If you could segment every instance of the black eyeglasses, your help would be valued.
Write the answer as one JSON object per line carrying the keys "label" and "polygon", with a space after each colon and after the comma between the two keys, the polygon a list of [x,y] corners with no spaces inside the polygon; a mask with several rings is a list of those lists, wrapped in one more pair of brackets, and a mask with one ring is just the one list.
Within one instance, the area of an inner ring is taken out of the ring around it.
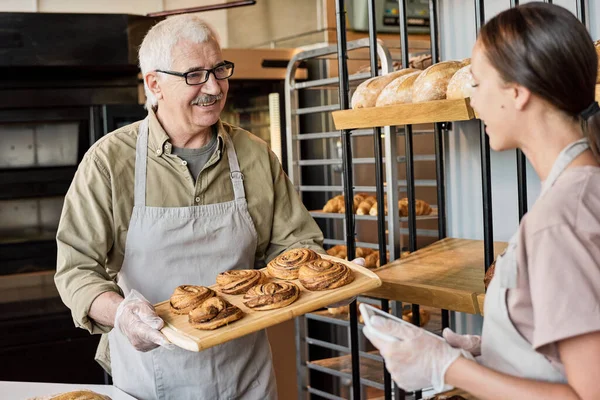
{"label": "black eyeglasses", "polygon": [[211,73],[214,75],[217,80],[222,80],[227,79],[233,75],[234,69],[234,63],[227,61],[223,61],[225,62],[211,69],[198,69],[183,73],[173,71],[161,70],[154,70],[158,72],[176,76],[183,77],[187,85],[199,85],[207,82]]}

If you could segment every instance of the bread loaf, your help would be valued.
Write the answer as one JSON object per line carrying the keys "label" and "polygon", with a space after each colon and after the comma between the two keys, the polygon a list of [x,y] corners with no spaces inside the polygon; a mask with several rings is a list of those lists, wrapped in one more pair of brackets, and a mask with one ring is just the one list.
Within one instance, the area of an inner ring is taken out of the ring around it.
{"label": "bread loaf", "polygon": [[431,66],[422,72],[413,84],[412,99],[413,103],[417,103],[445,99],[449,81],[452,77],[463,65],[457,61],[446,61]]}
{"label": "bread loaf", "polygon": [[397,104],[410,103],[412,102],[412,91],[413,85],[418,76],[420,75],[421,71],[415,71],[413,72],[395,79],[383,89],[376,101],[376,105],[377,107]]}
{"label": "bread loaf", "polygon": [[381,92],[390,82],[399,77],[415,71],[416,70],[408,68],[399,71],[395,71],[383,76],[371,78],[360,84],[355,91],[352,97],[352,109],[374,107],[376,103],[377,98]]}
{"label": "bread loaf", "polygon": [[598,84],[600,84],[600,40],[597,40],[594,44],[598,58],[599,62],[598,63],[598,72],[596,82]]}
{"label": "bread loaf", "polygon": [[471,58],[466,58],[460,61],[463,66],[466,66],[471,64]]}
{"label": "bread loaf", "polygon": [[450,80],[448,86],[446,94],[446,98],[450,100],[455,99],[461,99],[470,97],[472,92],[473,86],[473,79],[470,70],[470,65],[467,65],[458,70]]}

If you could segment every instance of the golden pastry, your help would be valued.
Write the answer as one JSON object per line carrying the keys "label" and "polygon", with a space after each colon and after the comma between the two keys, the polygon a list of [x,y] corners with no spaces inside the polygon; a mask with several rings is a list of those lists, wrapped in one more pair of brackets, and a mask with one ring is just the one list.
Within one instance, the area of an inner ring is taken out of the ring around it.
{"label": "golden pastry", "polygon": [[301,265],[307,262],[320,259],[320,256],[315,251],[305,248],[297,248],[285,252],[268,263],[267,270],[270,276],[281,279],[288,280],[293,280],[298,278],[298,270]]}
{"label": "golden pastry", "polygon": [[78,391],[73,391],[59,394],[48,397],[44,396],[43,399],[54,400],[111,400],[110,396],[106,396],[89,390],[76,390]]}
{"label": "golden pastry", "polygon": [[338,213],[340,209],[344,204],[344,197],[343,195],[339,195],[334,197],[327,202],[323,208],[323,212],[328,213]]}
{"label": "golden pastry", "polygon": [[182,285],[177,287],[170,299],[170,307],[173,312],[177,314],[188,314],[193,309],[197,307],[210,298],[217,294],[212,289],[202,286]]}
{"label": "golden pastry", "polygon": [[251,309],[261,311],[275,309],[284,307],[296,301],[299,296],[300,290],[296,284],[289,282],[268,282],[268,283],[257,285],[251,288],[244,296],[244,304]]}
{"label": "golden pastry", "polygon": [[313,291],[327,290],[337,288],[345,285],[353,281],[354,277],[350,268],[344,264],[338,262],[321,259],[303,264],[300,268],[299,273],[299,279],[301,284],[307,289]]}
{"label": "golden pastry", "polygon": [[219,286],[219,290],[226,294],[241,294],[247,292],[252,287],[262,282],[264,276],[262,272],[258,270],[230,270],[218,274],[216,278],[216,282]]}
{"label": "golden pastry", "polygon": [[219,297],[211,297],[189,313],[189,322],[194,328],[202,330],[212,330],[240,319],[244,316],[243,311],[236,306]]}
{"label": "golden pastry", "polygon": [[[419,311],[420,318],[419,325],[421,327],[423,327],[429,322],[430,318],[430,313],[426,310],[420,308]],[[413,315],[412,310],[404,310],[403,312],[402,319],[407,322],[412,323],[412,317]]]}
{"label": "golden pastry", "polygon": [[358,215],[369,215],[371,208],[376,202],[376,197],[374,196],[367,196],[364,200],[359,203],[355,213]]}
{"label": "golden pastry", "polygon": [[340,258],[345,259],[347,258],[347,250],[345,245],[335,245],[326,251],[328,255],[329,255]]}

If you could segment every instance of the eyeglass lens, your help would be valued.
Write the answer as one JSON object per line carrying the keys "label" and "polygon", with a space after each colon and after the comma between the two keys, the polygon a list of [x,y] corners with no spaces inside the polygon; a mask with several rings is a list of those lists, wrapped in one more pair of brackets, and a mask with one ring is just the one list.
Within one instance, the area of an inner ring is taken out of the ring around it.
{"label": "eyeglass lens", "polygon": [[[210,71],[201,70],[187,73],[187,83],[192,85],[206,82],[208,79]],[[229,78],[232,74],[233,70],[233,65],[228,63],[217,67],[211,70],[215,76],[218,80]]]}

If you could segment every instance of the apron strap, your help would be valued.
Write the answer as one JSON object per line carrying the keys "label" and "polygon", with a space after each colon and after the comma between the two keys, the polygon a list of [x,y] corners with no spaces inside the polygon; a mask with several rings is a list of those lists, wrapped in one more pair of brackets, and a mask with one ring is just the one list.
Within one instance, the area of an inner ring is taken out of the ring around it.
{"label": "apron strap", "polygon": [[556,181],[569,164],[582,153],[588,149],[589,149],[589,144],[587,138],[584,138],[573,142],[563,149],[555,161],[547,178],[544,183],[542,190],[542,194],[548,190]]}
{"label": "apron strap", "polygon": [[226,133],[222,136],[225,138],[225,144],[227,152],[229,164],[230,174],[231,179],[233,187],[235,199],[245,199],[245,190],[243,184],[244,176],[241,172],[236,152],[234,148],[230,135]]}
{"label": "apron strap", "polygon": [[146,189],[147,167],[148,139],[148,131],[149,119],[147,116],[139,126],[136,147],[136,154],[134,178],[134,205],[144,207],[146,204]]}

